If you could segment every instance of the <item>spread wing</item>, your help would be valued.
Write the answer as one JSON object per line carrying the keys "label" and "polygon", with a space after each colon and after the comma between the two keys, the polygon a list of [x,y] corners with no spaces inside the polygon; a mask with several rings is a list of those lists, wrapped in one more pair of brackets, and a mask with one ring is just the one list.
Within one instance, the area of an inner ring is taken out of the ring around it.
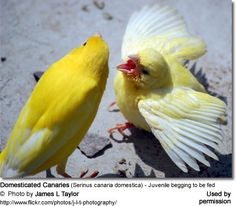
{"label": "spread wing", "polygon": [[204,42],[200,38],[196,37],[192,37],[188,32],[184,21],[181,15],[174,9],[167,7],[161,7],[155,4],[152,8],[147,6],[137,12],[133,13],[129,21],[123,38],[122,49],[122,59],[126,60],[129,55],[136,54],[141,50],[146,48],[150,48],[155,49],[162,54],[171,54],[177,57],[180,61],[193,59],[197,58],[201,56],[205,53],[206,48]]}
{"label": "spread wing", "polygon": [[204,154],[209,156],[217,160],[217,157],[208,147],[218,150],[218,143],[220,143],[222,139],[220,124],[224,119],[226,108],[224,102],[207,94],[184,88],[176,88],[159,101],[155,101],[151,99],[141,100],[138,105],[141,113],[150,127],[154,135],[158,139],[168,155],[172,160],[182,171],[187,172],[188,170],[185,164],[187,164],[195,170],[199,171],[199,167],[196,160],[208,166],[210,166],[209,162],[205,159]]}

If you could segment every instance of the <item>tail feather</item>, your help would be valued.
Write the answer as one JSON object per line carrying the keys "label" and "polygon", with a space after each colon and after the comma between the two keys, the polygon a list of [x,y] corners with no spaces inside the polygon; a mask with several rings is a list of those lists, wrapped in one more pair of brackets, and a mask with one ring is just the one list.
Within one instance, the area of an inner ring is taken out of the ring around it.
{"label": "tail feather", "polygon": [[5,178],[15,178],[23,176],[23,175],[20,174],[19,171],[11,167],[7,164],[5,164],[4,158],[4,154],[3,150],[0,154],[0,177]]}

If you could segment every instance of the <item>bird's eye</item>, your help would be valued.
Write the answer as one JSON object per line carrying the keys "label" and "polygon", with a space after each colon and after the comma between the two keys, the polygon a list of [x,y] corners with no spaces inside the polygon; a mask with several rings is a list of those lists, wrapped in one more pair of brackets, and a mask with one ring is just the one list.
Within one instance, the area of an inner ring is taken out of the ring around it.
{"label": "bird's eye", "polygon": [[86,42],[84,42],[83,45],[84,46],[88,43]]}
{"label": "bird's eye", "polygon": [[141,71],[142,74],[149,75],[149,72],[145,69],[142,68]]}

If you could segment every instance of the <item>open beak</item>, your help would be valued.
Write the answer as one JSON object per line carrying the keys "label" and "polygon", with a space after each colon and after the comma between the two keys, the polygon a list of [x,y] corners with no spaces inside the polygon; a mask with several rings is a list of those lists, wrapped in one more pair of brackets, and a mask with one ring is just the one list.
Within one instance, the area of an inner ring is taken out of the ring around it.
{"label": "open beak", "polygon": [[129,76],[131,76],[135,78],[140,77],[139,64],[139,57],[135,55],[131,55],[127,57],[129,58],[125,64],[121,64],[117,66],[117,69],[122,72]]}

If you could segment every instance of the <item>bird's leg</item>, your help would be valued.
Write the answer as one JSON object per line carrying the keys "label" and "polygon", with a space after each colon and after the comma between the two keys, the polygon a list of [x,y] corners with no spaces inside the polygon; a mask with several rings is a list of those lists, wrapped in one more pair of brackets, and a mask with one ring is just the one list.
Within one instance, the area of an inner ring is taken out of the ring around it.
{"label": "bird's leg", "polygon": [[93,172],[90,176],[86,177],[84,177],[88,172],[88,170],[84,170],[86,171],[82,171],[80,175],[80,178],[95,178],[99,173],[97,170]]}
{"label": "bird's leg", "polygon": [[50,168],[46,170],[46,178],[55,178],[55,176],[51,173],[51,169]]}
{"label": "bird's leg", "polygon": [[124,131],[124,130],[135,127],[132,123],[127,122],[123,124],[116,124],[116,126],[108,130],[108,132],[110,135],[116,131],[117,131],[124,136],[125,136]]}
{"label": "bird's leg", "polygon": [[86,170],[81,172],[80,177],[81,178],[82,178],[88,173],[88,169]]}
{"label": "bird's leg", "polygon": [[115,105],[116,105],[116,101],[115,101],[111,102],[111,103],[108,107],[108,109]]}
{"label": "bird's leg", "polygon": [[67,159],[61,162],[61,163],[57,165],[56,169],[57,173],[61,175],[65,178],[71,178],[71,176],[67,173],[65,171],[67,160]]}
{"label": "bird's leg", "polygon": [[118,109],[112,109],[112,107],[116,105],[116,101],[115,101],[111,102],[112,103],[108,106],[107,110],[110,112],[116,112],[120,110]]}
{"label": "bird's leg", "polygon": [[[67,159],[65,160],[59,164],[57,165],[56,169],[57,173],[61,175],[65,178],[72,178],[72,176],[71,176],[67,173],[65,171],[67,160]],[[95,171],[90,175],[86,177],[85,176],[88,172],[88,170],[84,170],[86,171],[82,171],[80,175],[80,178],[94,178],[100,173],[97,171]]]}
{"label": "bird's leg", "polygon": [[110,112],[114,110],[110,109],[115,105],[116,105],[116,101],[115,101],[111,102],[112,103],[108,106],[107,110]]}
{"label": "bird's leg", "polygon": [[98,173],[99,175],[99,171],[95,170],[97,171],[95,171],[88,177],[93,178],[97,177]]}

